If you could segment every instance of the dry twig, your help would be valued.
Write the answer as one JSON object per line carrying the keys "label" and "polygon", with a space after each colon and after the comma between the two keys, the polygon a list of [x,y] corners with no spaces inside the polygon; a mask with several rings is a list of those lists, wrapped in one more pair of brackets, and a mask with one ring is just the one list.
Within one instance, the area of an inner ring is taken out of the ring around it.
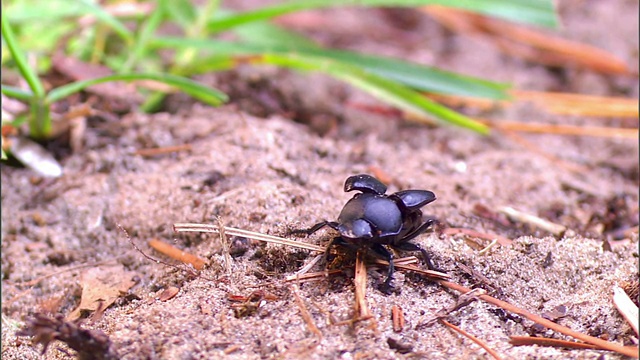
{"label": "dry twig", "polygon": [[393,330],[398,333],[402,332],[403,329],[405,324],[404,315],[402,310],[399,306],[394,304],[391,310],[392,318]]}
{"label": "dry twig", "polygon": [[297,304],[300,310],[301,316],[302,316],[310,331],[320,339],[323,337],[321,332],[315,324],[306,306],[300,296],[298,287],[295,283],[290,285],[291,290],[294,295]]}
{"label": "dry twig", "polygon": [[507,245],[511,245],[512,240],[502,236],[495,234],[489,233],[485,233],[470,229],[460,228],[448,228],[443,231],[444,234],[449,235],[462,234],[487,240],[493,241],[495,240],[499,244],[504,246]]}
{"label": "dry twig", "polygon": [[443,324],[464,336],[468,338],[480,346],[492,356],[497,360],[501,360],[501,358],[497,352],[491,348],[484,342],[469,333],[458,327],[450,323],[443,319],[438,320]]}
{"label": "dry twig", "polygon": [[367,319],[371,317],[366,300],[366,296],[367,274],[366,265],[364,261],[364,255],[362,251],[358,251],[356,256],[355,273],[354,279],[355,289],[355,305],[356,317],[359,319]]}
{"label": "dry twig", "polygon": [[157,251],[169,257],[184,263],[189,264],[197,270],[202,270],[206,262],[202,259],[195,255],[188,253],[169,244],[158,239],[153,239],[149,240],[149,245]]}
{"label": "dry twig", "polygon": [[152,148],[140,149],[135,151],[134,155],[139,155],[145,157],[151,157],[159,155],[162,155],[175,152],[186,151],[190,151],[193,147],[189,144],[184,144],[182,145],[171,146],[156,148]]}
{"label": "dry twig", "polygon": [[452,30],[479,36],[489,37],[497,46],[500,50],[510,55],[546,65],[567,67],[567,64],[572,64],[606,74],[621,74],[628,75],[632,73],[625,62],[605,51],[592,46],[564,39],[503,21],[472,13],[468,11],[449,8],[437,5],[431,5],[423,8],[427,13]]}
{"label": "dry twig", "polygon": [[578,342],[547,338],[542,337],[520,336],[510,336],[510,344],[517,346],[535,345],[556,347],[560,347],[576,349],[600,349],[600,347],[594,345]]}
{"label": "dry twig", "polygon": [[226,235],[224,223],[220,217],[217,218],[219,233],[220,240],[222,247],[222,251],[224,258],[224,266],[226,271],[228,275],[231,274],[231,268],[232,258],[229,251],[229,243]]}
{"label": "dry twig", "polygon": [[[572,330],[564,326],[560,325],[512,305],[504,301],[499,300],[483,293],[477,297],[488,303],[498,306],[507,311],[517,314],[548,328],[574,338],[599,347],[601,349],[613,351],[630,357],[639,358],[639,351],[638,347],[623,346],[597,338]],[[438,281],[443,286],[464,293],[472,290],[458,284],[446,281]]]}
{"label": "dry twig", "polygon": [[630,325],[638,336],[639,333],[639,311],[638,306],[635,305],[631,299],[623,289],[618,286],[614,286],[613,291],[613,300],[614,304],[620,313]]}
{"label": "dry twig", "polygon": [[513,220],[531,225],[545,231],[547,231],[557,236],[561,236],[568,230],[565,226],[558,224],[553,223],[549,221],[533,215],[522,212],[510,207],[505,206],[498,209],[499,212],[503,213]]}
{"label": "dry twig", "polygon": [[[294,247],[309,250],[320,252],[324,252],[325,248],[312,244],[291,240],[284,238],[236,228],[225,226],[224,230],[226,234],[234,236],[240,236],[261,241]],[[217,225],[192,223],[176,223],[174,226],[174,231],[179,232],[193,232],[216,233],[220,232],[219,226]]]}

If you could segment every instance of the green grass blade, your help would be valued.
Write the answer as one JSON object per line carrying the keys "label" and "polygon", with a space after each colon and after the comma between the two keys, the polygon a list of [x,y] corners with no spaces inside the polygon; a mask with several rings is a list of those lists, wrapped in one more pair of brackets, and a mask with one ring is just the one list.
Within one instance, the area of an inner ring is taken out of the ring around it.
{"label": "green grass blade", "polygon": [[189,27],[193,23],[195,22],[197,14],[197,10],[194,5],[192,1],[188,0],[169,0],[167,1],[161,1],[158,3],[165,7],[167,16],[178,24],[184,29]]}
{"label": "green grass blade", "polygon": [[71,83],[57,88],[53,90],[48,94],[46,99],[48,103],[53,103],[80,91],[90,86],[101,83],[115,81],[123,81],[152,80],[164,83],[175,87],[197,99],[213,106],[220,105],[228,100],[227,95],[220,91],[203,85],[187,78],[179,76],[167,74],[120,74]]}
{"label": "green grass blade", "polygon": [[467,128],[486,135],[490,131],[485,125],[434,102],[428,99],[421,94],[405,86],[369,73],[353,66],[326,59],[321,59],[293,54],[266,54],[256,58],[254,61],[306,71],[319,71],[344,81],[367,92],[381,100],[407,111],[432,118],[443,122]]}
{"label": "green grass blade", "polygon": [[313,9],[342,6],[412,7],[427,5],[443,5],[477,12],[487,15],[500,17],[509,20],[550,27],[555,27],[559,24],[552,0],[300,0],[264,7],[256,10],[224,16],[210,21],[208,28],[211,32],[217,32],[226,31],[241,25],[253,22],[266,20],[293,12]]}
{"label": "green grass blade", "polygon": [[151,14],[143,23],[138,33],[132,48],[130,49],[130,53],[125,62],[118,70],[119,73],[128,73],[135,67],[139,59],[143,58],[144,55],[147,50],[147,44],[159,26],[161,25],[164,18],[164,9],[161,4],[158,4]]}
{"label": "green grass blade", "polygon": [[9,97],[24,101],[30,101],[34,96],[32,92],[19,88],[3,84],[2,86],[1,84],[1,93]]}
{"label": "green grass blade", "polygon": [[82,16],[87,13],[83,6],[77,1],[61,0],[51,0],[47,1],[38,1],[37,4],[32,1],[4,1],[2,10],[10,14],[10,18],[13,24],[18,24],[30,22],[41,22],[45,21],[52,22],[61,21],[65,18]]}
{"label": "green grass blade", "polygon": [[3,39],[21,74],[28,84],[34,95],[39,98],[43,98],[45,94],[45,91],[42,83],[33,69],[28,64],[24,54],[20,48],[19,44],[18,44],[12,29],[6,16],[6,12],[2,10],[1,19],[1,31]]}
{"label": "green grass blade", "polygon": [[116,33],[130,45],[133,41],[134,37],[131,31],[119,20],[106,11],[100,6],[88,0],[76,0],[81,4],[82,4],[86,13],[90,14],[94,16],[101,22],[111,27],[114,31]]}
{"label": "green grass blade", "polygon": [[308,38],[295,32],[284,29],[268,22],[261,21],[259,22],[253,22],[233,29],[234,34],[242,40],[242,42],[264,47],[273,47],[297,49],[319,49],[320,47],[315,42]]}
{"label": "green grass blade", "polygon": [[[287,54],[292,53],[335,60],[357,67],[384,78],[396,81],[404,85],[418,90],[443,94],[489,98],[494,99],[508,99],[507,91],[510,85],[444,71],[431,67],[425,66],[396,59],[361,54],[345,51],[329,50],[310,47],[298,48],[288,48],[281,46],[227,42],[215,40],[186,39],[178,38],[163,37],[152,40],[151,46],[162,48],[172,48],[191,47],[211,51],[214,55],[215,62],[205,57],[191,64],[191,69],[197,69],[201,71],[218,69],[225,56],[231,57],[235,56],[258,55],[269,53]],[[211,68],[208,63],[215,64],[217,68]]]}
{"label": "green grass blade", "polygon": [[30,136],[36,139],[46,139],[51,136],[52,128],[52,124],[50,114],[50,106],[44,102],[42,98],[33,98],[30,103],[30,115],[28,119]]}

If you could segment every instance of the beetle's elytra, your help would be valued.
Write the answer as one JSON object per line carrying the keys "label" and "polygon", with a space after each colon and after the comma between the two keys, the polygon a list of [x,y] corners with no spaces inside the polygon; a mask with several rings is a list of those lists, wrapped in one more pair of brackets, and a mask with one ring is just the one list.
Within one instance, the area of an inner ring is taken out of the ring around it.
{"label": "beetle's elytra", "polygon": [[435,270],[428,253],[423,249],[410,241],[427,230],[435,222],[434,218],[423,220],[421,208],[434,201],[436,197],[433,192],[426,190],[406,190],[386,195],[387,186],[371,175],[362,174],[352,176],[346,179],[344,187],[344,192],[359,191],[344,206],[336,221],[322,221],[308,229],[295,231],[312,234],[326,225],[338,231],[341,235],[334,238],[327,247],[325,257],[332,245],[340,245],[357,248],[367,247],[389,262],[388,277],[382,285],[382,291],[389,293],[394,271],[393,254],[385,246],[398,250],[409,251],[420,251],[429,269]]}

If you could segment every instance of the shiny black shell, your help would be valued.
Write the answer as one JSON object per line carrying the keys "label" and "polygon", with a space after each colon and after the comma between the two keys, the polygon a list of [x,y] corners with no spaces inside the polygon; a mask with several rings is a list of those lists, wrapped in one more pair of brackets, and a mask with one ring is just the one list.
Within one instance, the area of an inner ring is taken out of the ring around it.
{"label": "shiny black shell", "polygon": [[[402,230],[403,222],[403,216],[398,204],[387,196],[368,193],[362,193],[356,195],[346,203],[338,218],[341,235],[347,238],[353,239],[379,237],[382,238],[397,235]],[[369,224],[370,229],[367,233],[367,226],[361,222],[364,221]]]}

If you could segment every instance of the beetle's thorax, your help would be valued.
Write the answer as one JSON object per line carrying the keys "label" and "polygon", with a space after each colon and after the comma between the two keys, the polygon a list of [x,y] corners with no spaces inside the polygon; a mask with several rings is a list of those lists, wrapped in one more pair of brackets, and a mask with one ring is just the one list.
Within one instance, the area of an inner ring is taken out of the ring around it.
{"label": "beetle's thorax", "polygon": [[386,237],[396,235],[402,230],[403,220],[402,214],[396,202],[385,195],[381,195],[366,193],[361,193],[356,195],[346,203],[338,218],[340,225],[339,231],[344,238],[356,240],[367,239],[377,240],[382,237]]}

